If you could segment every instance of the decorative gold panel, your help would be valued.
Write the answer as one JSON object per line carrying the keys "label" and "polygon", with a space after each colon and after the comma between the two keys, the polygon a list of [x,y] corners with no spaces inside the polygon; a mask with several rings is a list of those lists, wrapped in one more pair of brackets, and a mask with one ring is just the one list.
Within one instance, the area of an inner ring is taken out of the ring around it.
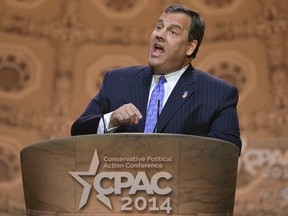
{"label": "decorative gold panel", "polygon": [[193,65],[210,73],[232,82],[238,87],[240,94],[238,110],[244,148],[240,158],[235,210],[235,216],[252,216],[288,215],[287,169],[288,105],[288,60],[287,56],[288,44],[288,2],[284,0],[199,0],[195,1],[187,0],[75,0],[2,0],[0,4],[0,155],[0,215],[25,215],[18,154],[21,148],[30,144],[55,137],[69,136],[71,123],[84,111],[86,106],[98,90],[104,74],[113,67],[141,64],[147,64],[147,43],[151,32],[160,14],[169,3],[183,3],[200,12],[205,19],[207,30],[203,43]]}

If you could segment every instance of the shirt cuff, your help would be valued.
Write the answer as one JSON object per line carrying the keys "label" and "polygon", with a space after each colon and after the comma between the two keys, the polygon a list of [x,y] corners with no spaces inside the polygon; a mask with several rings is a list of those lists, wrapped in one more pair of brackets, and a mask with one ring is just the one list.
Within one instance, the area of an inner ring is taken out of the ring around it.
{"label": "shirt cuff", "polygon": [[104,127],[104,125],[103,118],[101,118],[98,125],[97,134],[104,134],[105,132],[105,127],[106,126],[106,128],[108,133],[112,133],[115,132],[118,127],[118,126],[111,128],[109,128],[109,125],[112,112],[109,113],[105,114],[104,117],[105,125],[105,126]]}

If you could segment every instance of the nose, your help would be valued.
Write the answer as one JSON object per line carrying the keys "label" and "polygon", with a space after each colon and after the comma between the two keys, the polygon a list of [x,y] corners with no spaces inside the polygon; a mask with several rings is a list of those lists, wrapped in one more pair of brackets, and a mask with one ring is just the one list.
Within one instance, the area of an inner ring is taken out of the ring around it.
{"label": "nose", "polygon": [[156,38],[159,40],[165,40],[165,34],[163,29],[161,30],[156,31]]}

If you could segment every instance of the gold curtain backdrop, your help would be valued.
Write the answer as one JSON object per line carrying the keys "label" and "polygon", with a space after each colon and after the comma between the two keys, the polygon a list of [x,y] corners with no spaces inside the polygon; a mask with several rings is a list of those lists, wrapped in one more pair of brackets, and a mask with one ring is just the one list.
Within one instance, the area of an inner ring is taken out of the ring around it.
{"label": "gold curtain backdrop", "polygon": [[25,210],[19,153],[22,148],[31,144],[52,138],[70,136],[70,125],[81,113],[98,90],[104,74],[111,68],[132,65],[147,64],[147,43],[151,32],[160,14],[166,6],[172,3],[182,3],[199,12],[205,19],[207,30],[203,43],[193,65],[215,76],[225,79],[238,87],[240,95],[238,110],[243,144],[243,149],[239,162],[238,176],[234,216],[288,216],[288,109],[288,60],[287,56],[288,44],[288,1],[282,0],[125,0],[0,0],[0,215],[25,215]]}

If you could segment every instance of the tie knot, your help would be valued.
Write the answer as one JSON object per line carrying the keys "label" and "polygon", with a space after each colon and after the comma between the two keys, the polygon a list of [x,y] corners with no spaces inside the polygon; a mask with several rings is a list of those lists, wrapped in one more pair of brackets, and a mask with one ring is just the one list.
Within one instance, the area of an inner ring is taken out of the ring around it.
{"label": "tie knot", "polygon": [[159,78],[158,83],[161,84],[165,83],[166,81],[166,79],[164,75],[161,75]]}

